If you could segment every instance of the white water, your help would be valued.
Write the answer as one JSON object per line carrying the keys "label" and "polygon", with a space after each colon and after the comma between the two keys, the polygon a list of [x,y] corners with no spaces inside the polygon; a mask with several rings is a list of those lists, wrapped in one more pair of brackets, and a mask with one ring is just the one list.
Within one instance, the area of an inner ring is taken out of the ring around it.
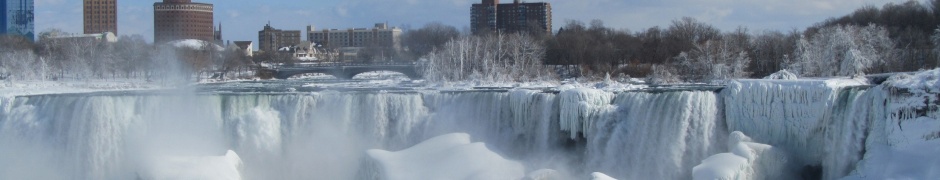
{"label": "white water", "polygon": [[[363,162],[367,149],[403,150],[429,138],[452,133],[467,133],[473,142],[486,142],[485,148],[524,165],[526,172],[550,172],[555,176],[583,179],[595,171],[620,179],[692,179],[694,167],[715,154],[729,152],[746,160],[747,166],[738,169],[754,178],[785,174],[799,177],[805,165],[821,165],[824,179],[834,179],[848,175],[863,158],[863,152],[874,144],[902,144],[899,134],[912,132],[893,129],[885,119],[887,92],[879,89],[853,88],[854,84],[833,84],[825,82],[738,81],[722,91],[628,92],[615,93],[581,89],[568,90],[557,94],[528,90],[515,90],[508,92],[431,92],[409,93],[355,92],[327,92],[296,94],[172,95],[65,95],[25,96],[0,100],[0,179],[132,179],[148,175],[142,172],[160,172],[159,165],[169,157],[222,156],[231,148],[244,162],[241,175],[247,179],[358,179],[371,172]],[[753,137],[753,142],[728,137],[733,130]]]}
{"label": "white water", "polygon": [[692,167],[708,156],[717,153],[722,144],[717,144],[724,134],[719,126],[717,110],[719,105],[714,92],[698,92],[636,93],[620,93],[615,100],[615,108],[610,110],[593,126],[593,130],[587,134],[587,169],[596,170],[620,179],[690,179]]}

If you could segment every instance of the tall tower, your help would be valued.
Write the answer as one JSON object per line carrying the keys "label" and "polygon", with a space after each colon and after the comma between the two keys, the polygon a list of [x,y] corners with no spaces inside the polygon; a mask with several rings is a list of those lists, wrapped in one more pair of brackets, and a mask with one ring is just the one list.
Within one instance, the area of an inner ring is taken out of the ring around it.
{"label": "tall tower", "polygon": [[154,39],[155,43],[163,43],[176,40],[189,39],[195,39],[213,42],[215,34],[213,24],[213,5],[204,3],[195,3],[190,0],[163,0],[163,2],[158,2],[154,3]]}
{"label": "tall tower", "polygon": [[499,0],[484,0],[479,4],[473,4],[471,10],[471,31],[475,34],[488,31],[495,31],[497,28],[497,16],[499,3]]}
{"label": "tall tower", "polygon": [[107,32],[111,32],[117,35],[117,0],[84,0],[83,14],[84,26],[84,34],[95,34]]}
{"label": "tall tower", "polygon": [[25,37],[30,40],[34,40],[35,36],[34,25],[34,5],[33,0],[6,0],[2,3],[0,3],[0,12],[3,16],[0,20],[0,34],[5,34],[20,35]]}
{"label": "tall tower", "polygon": [[475,34],[498,31],[503,32],[541,32],[550,33],[552,29],[552,11],[551,4],[542,2],[538,3],[526,3],[519,0],[515,0],[510,4],[499,4],[499,0],[483,0],[478,4],[473,4],[471,8],[471,31]]}

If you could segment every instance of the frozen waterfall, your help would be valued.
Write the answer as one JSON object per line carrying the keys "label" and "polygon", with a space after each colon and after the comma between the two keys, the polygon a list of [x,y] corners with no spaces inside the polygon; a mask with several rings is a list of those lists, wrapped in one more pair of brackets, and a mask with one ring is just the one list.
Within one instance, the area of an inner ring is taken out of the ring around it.
{"label": "frozen waterfall", "polygon": [[[396,165],[391,152],[420,155],[409,148],[434,137],[452,137],[479,154],[520,163],[525,168],[513,172],[534,172],[527,177],[587,178],[596,173],[618,179],[690,179],[697,177],[756,179],[767,177],[815,177],[837,179],[847,176],[865,177],[877,173],[879,163],[892,152],[908,152],[910,148],[927,146],[940,138],[937,91],[916,91],[889,85],[871,86],[859,80],[838,79],[834,80],[737,80],[721,90],[648,90],[613,92],[589,89],[569,89],[558,92],[537,90],[492,90],[391,92],[379,91],[279,93],[165,93],[161,92],[74,94],[7,97],[0,99],[0,179],[148,179],[168,176],[154,173],[174,163],[165,160],[184,158],[193,166],[218,165],[222,177],[241,177],[245,179],[356,179],[375,173],[366,151],[379,152],[382,163]],[[466,151],[442,147],[435,155],[442,157]],[[218,159],[236,153],[240,162]],[[450,166],[467,159],[451,158]]]}

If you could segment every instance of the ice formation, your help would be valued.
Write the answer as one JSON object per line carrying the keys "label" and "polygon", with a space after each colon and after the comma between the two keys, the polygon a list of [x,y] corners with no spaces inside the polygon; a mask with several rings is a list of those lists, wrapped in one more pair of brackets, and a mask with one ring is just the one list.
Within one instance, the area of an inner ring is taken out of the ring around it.
{"label": "ice formation", "polygon": [[940,101],[937,97],[940,92],[940,69],[935,69],[918,73],[914,75],[901,74],[891,78],[877,89],[890,97],[881,97],[885,109],[880,120],[871,122],[870,134],[864,143],[866,152],[863,159],[858,163],[857,168],[845,179],[935,179],[940,178],[940,159],[932,152],[940,152],[940,109]]}
{"label": "ice formation", "polygon": [[786,166],[788,158],[784,152],[769,145],[752,142],[751,139],[740,132],[734,132],[730,135],[728,145],[731,152],[714,155],[702,161],[703,162],[693,168],[693,179],[704,180],[735,180],[758,179],[794,179],[793,174]]}
{"label": "ice formation", "polygon": [[611,105],[614,95],[611,93],[593,89],[580,88],[563,91],[560,95],[560,108],[561,112],[560,121],[561,130],[568,131],[571,139],[575,139],[579,137],[579,133],[587,133],[595,123],[601,120],[605,114],[609,114],[615,107]]}
{"label": "ice formation", "polygon": [[871,98],[861,98],[865,96],[873,96],[862,87],[866,83],[853,79],[835,79],[827,80],[772,81],[768,80],[740,80],[732,82],[723,92],[726,121],[730,131],[740,131],[753,137],[756,142],[772,145],[798,155],[793,157],[791,166],[823,166],[824,178],[831,179],[841,177],[848,173],[848,168],[861,158],[858,154],[864,150],[861,146],[869,120],[878,115],[869,113],[879,111],[875,106],[878,101]]}
{"label": "ice formation", "polygon": [[525,174],[523,165],[517,162],[507,160],[489,149],[482,143],[472,143],[468,134],[456,133],[435,137],[404,150],[393,152],[382,150],[369,150],[367,153],[375,165],[376,176],[369,179],[394,180],[439,179],[481,180],[502,179],[521,179]]}
{"label": "ice formation", "polygon": [[140,173],[144,175],[137,178],[142,179],[165,180],[241,180],[242,160],[235,152],[230,150],[223,156],[195,157],[163,157],[151,167],[148,172]]}
{"label": "ice formation", "polygon": [[764,79],[773,80],[795,80],[799,79],[799,76],[797,74],[787,71],[789,70],[784,69],[770,75],[764,78]]}
{"label": "ice formation", "polygon": [[[938,100],[940,72],[935,70],[913,75],[898,75],[883,85],[873,87],[858,79],[740,80],[732,82],[720,92],[692,90],[648,91],[610,91],[573,87],[559,87],[560,92],[519,89],[506,91],[472,90],[403,92],[367,91],[334,92],[162,94],[158,93],[116,93],[7,96],[0,98],[0,179],[134,179],[147,170],[147,160],[157,157],[208,157],[232,148],[243,162],[241,174],[244,179],[353,179],[364,176],[368,149],[403,150],[430,138],[456,133],[465,133],[467,142],[453,146],[485,151],[516,161],[527,169],[555,169],[575,177],[589,177],[589,172],[601,172],[618,179],[763,178],[783,172],[797,176],[805,166],[821,166],[822,179],[838,179],[844,176],[857,177],[935,179],[936,158],[922,151],[932,151],[940,138]],[[549,174],[532,172],[529,178],[538,178]],[[513,177],[523,178],[520,169]],[[908,163],[915,158],[924,163]],[[392,164],[409,163],[386,161]]]}

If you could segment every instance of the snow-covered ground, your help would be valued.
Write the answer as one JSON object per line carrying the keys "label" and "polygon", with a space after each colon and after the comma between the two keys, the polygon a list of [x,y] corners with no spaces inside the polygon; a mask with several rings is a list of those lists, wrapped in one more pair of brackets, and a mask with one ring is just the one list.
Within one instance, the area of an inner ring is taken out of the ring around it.
{"label": "snow-covered ground", "polygon": [[371,150],[367,152],[376,165],[375,170],[376,179],[393,180],[442,179],[481,180],[504,179],[520,179],[525,175],[523,164],[505,159],[489,149],[482,143],[471,143],[470,135],[461,133],[443,135],[432,138],[410,148],[396,152],[392,152],[381,150]]}

